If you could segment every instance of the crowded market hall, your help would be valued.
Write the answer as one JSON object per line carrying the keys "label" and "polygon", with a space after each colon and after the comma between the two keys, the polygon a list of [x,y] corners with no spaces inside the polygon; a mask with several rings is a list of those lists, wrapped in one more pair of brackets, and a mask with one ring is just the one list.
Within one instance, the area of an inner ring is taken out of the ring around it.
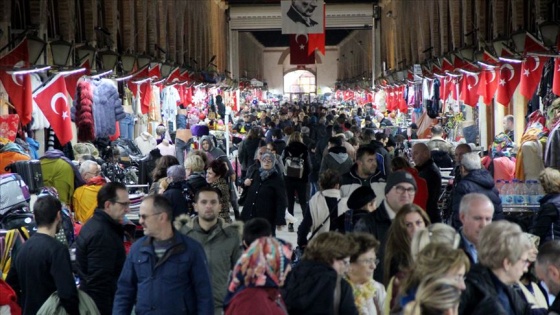
{"label": "crowded market hall", "polygon": [[358,315],[470,315],[479,314],[520,315],[560,314],[560,231],[560,0],[1,0],[0,17],[0,314],[20,315],[51,314]]}

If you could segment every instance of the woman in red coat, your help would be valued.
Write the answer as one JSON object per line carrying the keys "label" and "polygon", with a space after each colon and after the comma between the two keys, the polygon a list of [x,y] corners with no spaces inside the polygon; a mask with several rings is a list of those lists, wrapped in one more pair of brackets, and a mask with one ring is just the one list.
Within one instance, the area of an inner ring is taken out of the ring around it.
{"label": "woman in red coat", "polygon": [[224,302],[225,315],[247,314],[260,315],[287,315],[286,306],[281,296],[279,288],[283,285],[286,276],[290,270],[291,264],[292,249],[290,244],[278,239],[271,237],[262,237],[253,242],[237,262],[233,271],[233,277],[228,288],[228,293]]}

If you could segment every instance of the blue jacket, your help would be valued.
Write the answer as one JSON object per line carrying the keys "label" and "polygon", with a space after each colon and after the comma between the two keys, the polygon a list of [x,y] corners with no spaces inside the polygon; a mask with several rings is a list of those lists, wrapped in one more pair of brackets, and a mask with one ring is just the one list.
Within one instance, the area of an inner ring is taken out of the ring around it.
{"label": "blue jacket", "polygon": [[202,246],[193,239],[174,230],[174,243],[159,261],[154,251],[152,238],[145,236],[134,243],[127,258],[118,282],[118,286],[114,301],[113,314],[131,314],[132,308],[136,304],[135,313],[139,315],[148,314],[152,315],[159,314],[163,315],[172,314],[199,314],[210,315],[214,314],[211,284],[207,260]]}

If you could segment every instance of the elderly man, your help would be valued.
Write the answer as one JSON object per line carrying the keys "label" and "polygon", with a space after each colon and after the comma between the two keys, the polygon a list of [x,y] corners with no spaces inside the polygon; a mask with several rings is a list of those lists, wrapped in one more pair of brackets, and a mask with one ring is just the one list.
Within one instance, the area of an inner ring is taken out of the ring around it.
{"label": "elderly man", "polygon": [[442,220],[440,212],[438,208],[438,200],[441,194],[441,187],[442,183],[441,174],[439,169],[431,157],[430,151],[427,145],[423,143],[417,143],[412,148],[412,158],[419,173],[419,176],[425,179],[428,185],[428,199],[426,212],[429,216],[432,223],[442,222]]}
{"label": "elderly man", "polygon": [[538,278],[544,282],[550,294],[556,296],[553,303],[548,307],[548,314],[553,315],[560,315],[560,298],[558,297],[560,293],[560,241],[554,240],[546,243],[541,246],[538,253],[535,268],[536,273]]}
{"label": "elderly man", "polygon": [[380,262],[377,266],[374,275],[374,279],[378,281],[383,281],[383,263],[387,234],[393,220],[400,209],[405,205],[412,204],[416,193],[417,187],[416,183],[413,177],[410,173],[403,171],[397,171],[390,174],[387,180],[387,183],[382,194],[375,194],[378,196],[386,196],[382,200],[376,211],[367,214],[357,221],[353,232],[366,232],[374,235],[380,243],[380,247],[378,255]]}
{"label": "elderly man", "polygon": [[97,203],[97,196],[99,191],[106,182],[105,178],[100,175],[100,169],[98,164],[95,161],[87,160],[80,165],[79,171],[86,184],[77,188],[74,192],[72,200],[73,209],[75,214],[75,219],[83,224],[84,224],[93,216]]}
{"label": "elderly man", "polygon": [[487,170],[481,168],[481,160],[478,154],[473,152],[464,154],[461,161],[460,173],[463,178],[454,189],[452,201],[452,223],[455,228],[458,229],[462,226],[462,224],[459,218],[459,209],[461,200],[467,193],[480,193],[485,195],[490,199],[494,206],[494,220],[501,218],[503,213],[499,193],[495,187],[493,178]]}
{"label": "elderly man", "polygon": [[454,187],[458,184],[462,177],[461,176],[460,168],[463,155],[467,153],[471,153],[473,151],[472,150],[471,146],[465,143],[463,143],[456,146],[454,153],[455,165],[456,165],[453,171],[455,177],[454,180]]}
{"label": "elderly man", "polygon": [[431,138],[426,144],[430,150],[432,158],[439,167],[444,168],[449,168],[453,167],[453,144],[452,144],[443,138],[443,129],[440,125],[436,125],[431,128]]}
{"label": "elderly man", "polygon": [[140,222],[144,229],[145,236],[134,243],[127,258],[121,274],[118,280],[118,288],[114,297],[113,315],[130,314],[134,306],[136,315],[149,314],[213,314],[211,281],[208,269],[208,263],[202,247],[198,242],[176,231],[172,226],[173,212],[172,206],[166,198],[160,195],[152,195],[145,198],[141,203],[139,212]]}
{"label": "elderly man", "polygon": [[459,247],[465,251],[472,265],[476,264],[478,261],[477,247],[481,230],[487,225],[491,223],[494,211],[494,206],[491,200],[486,195],[478,193],[471,193],[466,195],[461,199],[459,211],[459,216],[462,226],[460,229],[461,241]]}

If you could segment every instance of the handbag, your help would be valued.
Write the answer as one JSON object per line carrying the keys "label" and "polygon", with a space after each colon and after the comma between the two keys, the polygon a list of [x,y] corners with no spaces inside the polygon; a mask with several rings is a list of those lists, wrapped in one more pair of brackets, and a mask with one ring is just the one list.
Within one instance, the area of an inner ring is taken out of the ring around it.
{"label": "handbag", "polygon": [[[244,187],[242,192],[239,198],[238,199],[238,205],[240,206],[244,206],[245,201],[247,197],[249,189],[249,187]],[[246,179],[248,178],[252,178],[254,171],[250,174],[247,174]],[[243,182],[239,183],[242,184],[243,184]]]}

